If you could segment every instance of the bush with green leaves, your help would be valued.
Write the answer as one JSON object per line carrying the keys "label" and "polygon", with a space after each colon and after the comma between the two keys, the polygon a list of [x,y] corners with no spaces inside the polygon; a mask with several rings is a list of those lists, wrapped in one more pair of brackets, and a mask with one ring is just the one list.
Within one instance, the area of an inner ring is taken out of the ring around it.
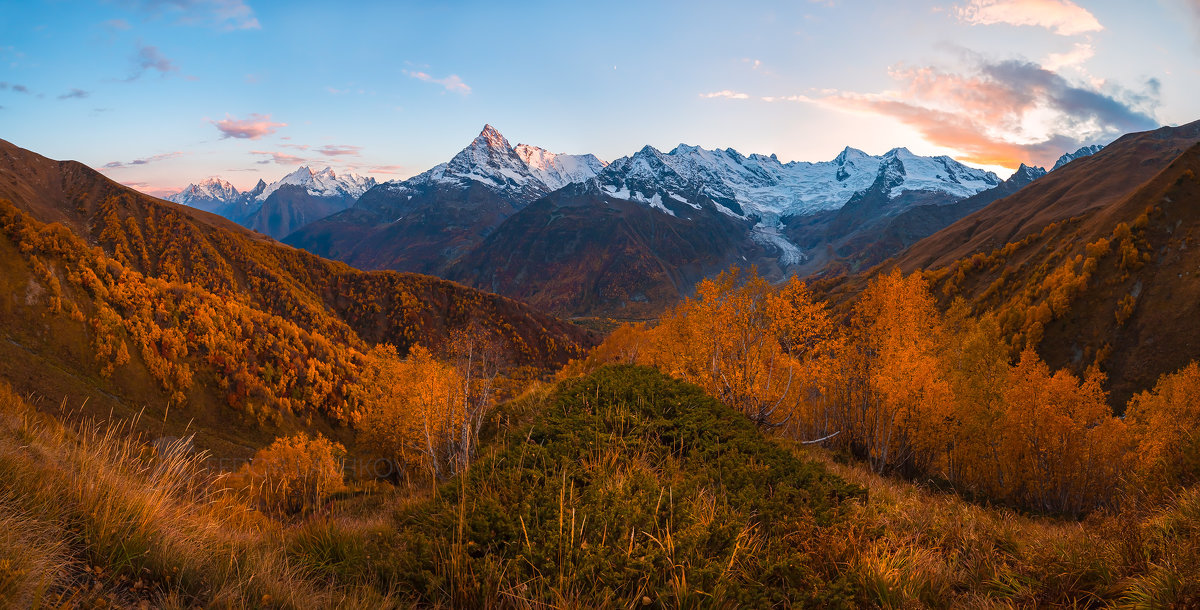
{"label": "bush with green leaves", "polygon": [[510,429],[469,471],[442,486],[435,497],[398,514],[402,546],[393,550],[398,587],[425,601],[450,599],[455,605],[480,606],[500,600],[507,605],[539,604],[601,606],[636,604],[669,606],[726,605],[746,607],[855,604],[866,601],[852,579],[830,562],[833,526],[843,518],[845,501],[866,493],[765,438],[746,416],[704,394],[700,389],[645,367],[616,366],[561,384],[541,408],[527,414],[535,423]]}

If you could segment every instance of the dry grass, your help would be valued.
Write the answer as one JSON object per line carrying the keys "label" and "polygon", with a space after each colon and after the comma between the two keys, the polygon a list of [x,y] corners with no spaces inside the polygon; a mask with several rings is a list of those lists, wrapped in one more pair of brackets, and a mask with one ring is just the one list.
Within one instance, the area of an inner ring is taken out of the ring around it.
{"label": "dry grass", "polygon": [[846,480],[868,488],[868,501],[859,503],[850,516],[840,559],[848,564],[874,603],[886,608],[925,607],[1117,607],[1140,608],[1195,607],[1200,603],[1200,489],[1185,490],[1149,510],[1127,509],[1124,513],[1094,515],[1081,522],[1023,515],[1003,507],[985,507],[941,491],[927,489],[909,482],[876,475],[863,465],[841,463],[820,450],[796,448]]}
{"label": "dry grass", "polygon": [[[694,469],[672,451],[656,451],[643,432],[624,428],[627,412],[608,414],[615,426],[612,444],[556,457],[556,444],[511,434],[496,437],[475,473],[433,490],[384,489],[370,494],[345,494],[326,509],[303,517],[275,518],[258,512],[201,467],[198,456],[169,452],[161,457],[117,429],[95,425],[65,426],[36,412],[0,384],[0,607],[82,606],[368,608],[411,606],[515,608],[639,607],[729,606],[738,588],[754,581],[771,558],[795,552],[838,582],[846,597],[884,608],[943,607],[996,608],[1057,607],[1200,607],[1200,488],[1184,489],[1154,501],[1128,502],[1124,513],[1095,515],[1081,522],[1038,517],[972,503],[952,494],[873,474],[866,466],[841,463],[816,448],[781,443],[804,459],[815,459],[839,478],[868,490],[867,496],[847,499],[838,519],[819,527],[804,521],[800,509],[774,517],[794,520],[781,541],[774,521],[732,514],[734,494],[712,480],[687,488]],[[722,526],[733,541],[716,557],[700,560],[695,547]],[[532,404],[505,414],[520,423],[544,413],[547,392],[543,388],[524,398]],[[616,586],[609,564],[639,566],[658,575]],[[507,519],[512,521],[511,545],[480,553]],[[637,514],[635,530],[611,527]],[[512,472],[500,453],[529,468]],[[439,506],[443,516],[432,520],[426,512]],[[595,481],[587,493],[575,480]],[[510,421],[498,427],[511,430],[525,425]],[[754,476],[753,460],[739,476]]]}
{"label": "dry grass", "polygon": [[0,386],[0,606],[21,606],[86,601],[90,603],[242,606],[263,604],[302,608],[329,596],[302,579],[284,558],[281,526],[250,510],[201,469],[200,456],[170,451],[161,457],[124,434],[124,428],[89,424],[67,427],[36,413],[6,387]]}

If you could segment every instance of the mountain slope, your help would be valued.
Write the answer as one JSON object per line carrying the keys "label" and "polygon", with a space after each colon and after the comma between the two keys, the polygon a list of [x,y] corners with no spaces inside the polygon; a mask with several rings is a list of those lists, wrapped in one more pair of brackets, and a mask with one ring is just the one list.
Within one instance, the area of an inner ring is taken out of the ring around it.
{"label": "mountain slope", "polygon": [[1200,137],[1200,121],[1188,125],[1126,135],[1094,155],[1081,158],[1050,173],[999,205],[990,206],[957,222],[926,242],[915,245],[898,258],[897,263],[904,269],[937,268],[979,252],[986,252],[1039,231],[1049,223],[1089,213],[1113,204],[1164,169]]}
{"label": "mountain slope", "polygon": [[[910,200],[907,206],[900,200],[900,211],[888,213],[886,203],[878,207],[885,212],[866,216],[859,221],[843,224],[842,210],[806,218],[788,218],[785,231],[787,236],[812,256],[799,267],[801,273],[837,274],[865,270],[900,252],[905,248],[1000,199],[1013,194],[1046,174],[1046,169],[1022,165],[1016,172],[998,186],[950,203],[943,197],[928,193],[922,198]],[[861,196],[869,198],[878,191],[867,190]],[[851,203],[842,209],[852,208]]]}
{"label": "mountain slope", "polygon": [[1126,135],[1093,155],[1076,160],[916,244],[872,272],[845,280],[833,292],[844,296],[856,293],[874,273],[896,266],[907,271],[925,270],[937,294],[946,301],[963,296],[977,313],[994,312],[1014,350],[1034,345],[1050,366],[1079,372],[1096,363],[1109,374],[1110,401],[1119,408],[1132,394],[1200,356],[1200,329],[1193,321],[1200,318],[1199,257],[1193,244],[1200,238],[1200,193],[1194,176],[1200,171],[1200,121],[1191,124]]}
{"label": "mountain slope", "polygon": [[706,199],[683,202],[669,198],[663,201],[656,192],[652,200],[670,213],[637,201],[616,197],[594,181],[565,187],[531,204],[507,220],[448,270],[448,277],[515,297],[543,310],[568,315],[642,319],[656,315],[665,306],[691,294],[693,284],[732,265],[758,260],[767,266],[770,250],[748,238],[750,222],[717,210],[722,207]]}
{"label": "mountain slope", "polygon": [[[0,144],[1,261],[5,290],[14,297],[3,301],[0,349],[7,354],[0,372],[21,388],[52,396],[65,394],[102,396],[95,403],[127,413],[133,404],[195,404],[219,425],[222,405],[236,406],[244,416],[272,419],[307,412],[341,422],[352,416],[354,371],[359,357],[375,343],[392,343],[403,353],[417,342],[436,349],[456,331],[468,331],[500,343],[515,364],[550,365],[578,355],[590,339],[581,329],[539,314],[514,301],[430,277],[390,272],[365,273],[279,244],[208,213],[145,196],[114,183],[76,162],[54,162],[4,142]],[[40,362],[41,375],[30,375],[29,359]]]}

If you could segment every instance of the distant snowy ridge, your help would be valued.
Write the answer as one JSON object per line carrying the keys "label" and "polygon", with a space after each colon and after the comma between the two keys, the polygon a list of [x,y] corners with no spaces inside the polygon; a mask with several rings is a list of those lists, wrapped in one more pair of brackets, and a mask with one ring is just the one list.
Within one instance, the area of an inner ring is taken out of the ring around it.
{"label": "distant snowy ridge", "polygon": [[1103,149],[1104,145],[1091,145],[1082,147],[1074,152],[1065,154],[1060,157],[1053,166],[1050,171],[1054,171],[1076,159],[1093,155]]}
{"label": "distant snowy ridge", "polygon": [[287,185],[291,185],[304,187],[310,195],[321,197],[346,197],[356,199],[376,184],[375,178],[360,176],[352,173],[339,176],[329,166],[315,173],[309,166],[302,166],[280,180],[270,184],[255,198],[259,201],[265,201],[270,195],[281,187]]}
{"label": "distant snowy ridge", "polygon": [[212,177],[195,184],[190,184],[181,191],[167,196],[166,199],[173,202],[197,207],[201,207],[213,203],[228,203],[236,200],[242,195],[232,184],[218,177]]}
{"label": "distant snowy ridge", "polygon": [[920,157],[903,148],[894,149],[881,156],[872,156],[862,151],[847,147],[833,160],[826,162],[780,162],[777,157],[754,154],[746,157],[734,149],[709,150],[681,144],[667,154],[647,145],[635,154],[612,162],[598,178],[607,191],[637,193],[645,200],[656,189],[665,189],[667,196],[686,198],[688,193],[702,194],[719,203],[735,202],[746,216],[756,216],[763,219],[805,214],[840,208],[854,195],[882,179],[890,189],[889,197],[894,198],[906,191],[940,191],[961,199],[998,185],[1001,181],[994,173],[966,166],[948,157]]}
{"label": "distant snowy ridge", "polygon": [[551,190],[556,190],[569,184],[582,182],[594,177],[608,165],[593,154],[574,155],[552,153],[539,147],[526,144],[518,144],[513,150],[525,162],[531,173]]}
{"label": "distant snowy ridge", "polygon": [[261,180],[253,190],[240,192],[228,182],[218,177],[209,178],[196,184],[190,184],[180,191],[164,198],[170,201],[204,209],[212,209],[219,206],[241,203],[248,204],[252,201],[261,203],[282,186],[291,185],[304,187],[310,195],[321,197],[340,197],[356,199],[376,184],[375,178],[348,174],[338,175],[329,166],[316,173],[307,166],[302,166],[279,180],[268,184]]}

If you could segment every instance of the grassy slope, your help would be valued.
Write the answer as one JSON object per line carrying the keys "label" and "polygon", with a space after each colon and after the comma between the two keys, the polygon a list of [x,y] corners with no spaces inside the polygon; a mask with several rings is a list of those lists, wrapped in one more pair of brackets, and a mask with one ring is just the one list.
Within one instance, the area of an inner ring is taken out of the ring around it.
{"label": "grassy slope", "polygon": [[908,607],[1194,607],[1200,596],[1200,491],[1186,490],[1160,504],[1077,523],[1022,516],[871,474],[859,466],[840,464],[820,452],[764,438],[741,416],[690,387],[645,368],[614,367],[526,396],[498,412],[483,454],[467,473],[434,490],[343,494],[310,516],[282,521],[254,512],[186,458],[160,458],[118,431],[58,424],[0,385],[0,606],[56,605],[279,607],[782,607],[806,605]]}

